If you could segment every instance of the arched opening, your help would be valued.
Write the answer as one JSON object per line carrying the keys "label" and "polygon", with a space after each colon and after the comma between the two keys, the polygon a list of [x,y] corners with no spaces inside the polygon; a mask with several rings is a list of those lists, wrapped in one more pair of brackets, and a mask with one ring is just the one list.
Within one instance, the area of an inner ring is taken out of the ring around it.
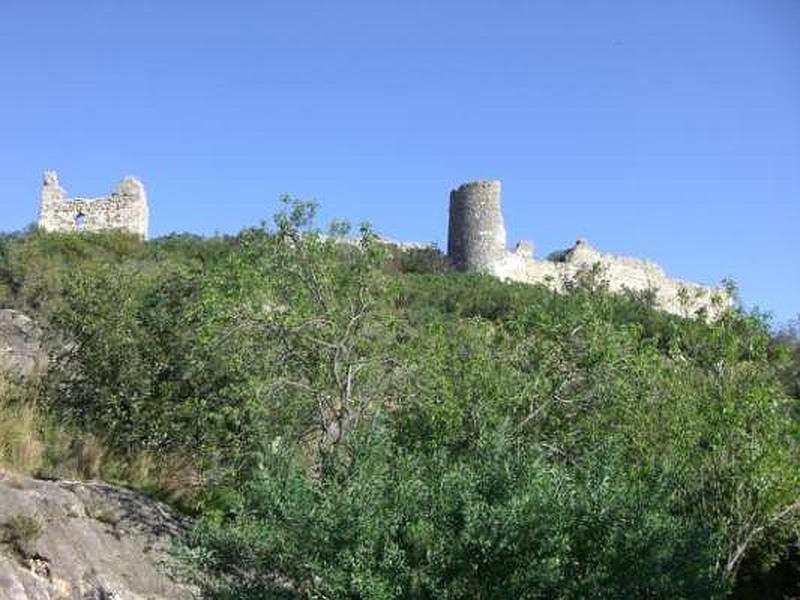
{"label": "arched opening", "polygon": [[77,229],[82,229],[85,227],[86,223],[86,217],[83,212],[78,212],[76,216],[75,217],[75,225]]}

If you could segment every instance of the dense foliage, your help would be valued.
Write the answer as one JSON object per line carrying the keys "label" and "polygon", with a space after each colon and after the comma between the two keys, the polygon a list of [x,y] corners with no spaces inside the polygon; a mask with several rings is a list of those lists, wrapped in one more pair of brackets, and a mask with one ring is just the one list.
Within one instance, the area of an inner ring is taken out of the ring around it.
{"label": "dense foliage", "polygon": [[608,295],[595,272],[567,295],[481,276],[450,273],[436,250],[402,250],[380,243],[365,226],[354,241],[341,242],[348,229],[339,223],[325,236],[312,229],[313,205],[289,201],[274,224],[211,240],[179,235],[144,243],[119,234],[62,236],[30,232],[0,240],[0,302],[32,311],[50,332],[55,364],[44,383],[47,408],[101,437],[119,454],[141,452],[190,458],[195,475],[191,506],[199,520],[185,551],[211,598],[311,598],[722,598],[744,590],[769,598],[796,593],[800,497],[798,417],[798,337],[792,327],[772,336],[766,317],[734,310],[716,323],[682,319],[653,310],[643,298]]}

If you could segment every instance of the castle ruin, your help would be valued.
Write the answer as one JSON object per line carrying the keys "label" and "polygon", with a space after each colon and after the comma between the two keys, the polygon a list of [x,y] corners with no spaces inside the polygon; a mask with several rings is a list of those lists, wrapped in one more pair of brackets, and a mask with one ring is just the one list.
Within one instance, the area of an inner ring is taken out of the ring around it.
{"label": "castle ruin", "polygon": [[148,234],[149,212],[146,194],[143,184],[134,177],[124,177],[109,197],[93,198],[67,198],[65,191],[59,183],[57,174],[52,170],[44,174],[38,223],[39,228],[49,232],[97,232],[109,230],[119,230],[132,233],[146,240]]}
{"label": "castle ruin", "polygon": [[730,304],[729,294],[723,289],[669,278],[660,266],[649,261],[600,253],[584,240],[578,240],[574,246],[548,259],[538,261],[534,256],[534,247],[532,242],[520,242],[513,251],[507,249],[505,228],[500,203],[501,185],[499,181],[478,181],[465,184],[450,192],[448,256],[456,270],[485,273],[514,282],[543,284],[557,291],[566,291],[587,274],[603,283],[612,292],[630,291],[642,295],[651,295],[655,306],[667,312],[686,317],[718,318]]}
{"label": "castle ruin", "polygon": [[[594,283],[602,283],[611,292],[631,292],[650,299],[657,308],[680,316],[716,319],[731,305],[731,299],[725,289],[670,278],[660,266],[650,261],[602,253],[593,248],[586,240],[578,240],[572,247],[543,259],[535,259],[533,242],[519,242],[513,251],[508,248],[504,220],[500,204],[501,186],[500,181],[477,181],[461,185],[450,193],[448,244],[447,249],[448,258],[456,270],[489,274],[505,280],[531,284],[542,284],[556,291],[565,292],[589,276]],[[44,175],[38,224],[41,229],[51,232],[96,232],[110,230],[126,231],[147,240],[149,216],[148,204],[143,184],[134,177],[125,177],[108,198],[67,198],[55,172],[49,171]],[[398,244],[402,247],[418,247],[410,244]]]}

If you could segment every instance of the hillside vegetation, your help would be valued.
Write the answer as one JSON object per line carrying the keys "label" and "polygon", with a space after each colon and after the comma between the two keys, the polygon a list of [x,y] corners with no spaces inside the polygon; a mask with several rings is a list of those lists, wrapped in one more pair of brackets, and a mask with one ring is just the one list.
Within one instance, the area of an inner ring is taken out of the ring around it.
{"label": "hillside vegetation", "polygon": [[437,250],[401,250],[379,243],[366,226],[353,243],[336,241],[349,230],[339,223],[323,236],[313,228],[314,206],[289,200],[273,224],[226,237],[171,236],[144,243],[121,234],[57,235],[30,231],[0,240],[0,304],[25,310],[46,329],[53,366],[35,383],[8,382],[0,391],[0,460],[38,475],[72,474],[121,482],[169,499],[197,518],[183,554],[210,598],[671,598],[782,597],[797,593],[800,503],[799,354],[796,330],[773,336],[765,316],[733,310],[715,324],[683,319],[653,310],[646,298],[605,294],[601,273],[590,270],[568,294],[449,271]]}

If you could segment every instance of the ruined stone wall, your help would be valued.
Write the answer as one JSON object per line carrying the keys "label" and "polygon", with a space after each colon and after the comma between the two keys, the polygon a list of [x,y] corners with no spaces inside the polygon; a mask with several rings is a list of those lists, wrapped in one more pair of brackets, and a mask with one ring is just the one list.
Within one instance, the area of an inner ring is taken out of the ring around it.
{"label": "ruined stone wall", "polygon": [[120,230],[129,232],[146,239],[148,234],[149,210],[143,183],[132,177],[126,177],[115,189],[109,197],[93,198],[67,198],[64,190],[59,184],[56,172],[48,172],[44,175],[38,224],[42,230],[54,232],[95,232],[111,230]]}
{"label": "ruined stone wall", "polygon": [[[600,253],[584,240],[580,240],[557,260],[537,260],[533,255],[533,243],[521,241],[513,252],[505,247],[505,230],[497,232],[503,226],[499,198],[500,182],[477,182],[462,186],[451,193],[451,219],[447,253],[455,267],[462,270],[485,272],[503,279],[525,283],[541,283],[557,291],[566,291],[582,278],[588,276],[605,285],[612,292],[632,291],[640,294],[652,294],[655,306],[667,312],[687,317],[701,316],[711,319],[718,318],[730,304],[730,298],[724,289],[670,278],[659,265],[649,261]],[[461,194],[463,189],[480,191],[479,195]],[[487,221],[482,221],[483,215],[488,215]],[[453,224],[454,215],[460,220]]]}

